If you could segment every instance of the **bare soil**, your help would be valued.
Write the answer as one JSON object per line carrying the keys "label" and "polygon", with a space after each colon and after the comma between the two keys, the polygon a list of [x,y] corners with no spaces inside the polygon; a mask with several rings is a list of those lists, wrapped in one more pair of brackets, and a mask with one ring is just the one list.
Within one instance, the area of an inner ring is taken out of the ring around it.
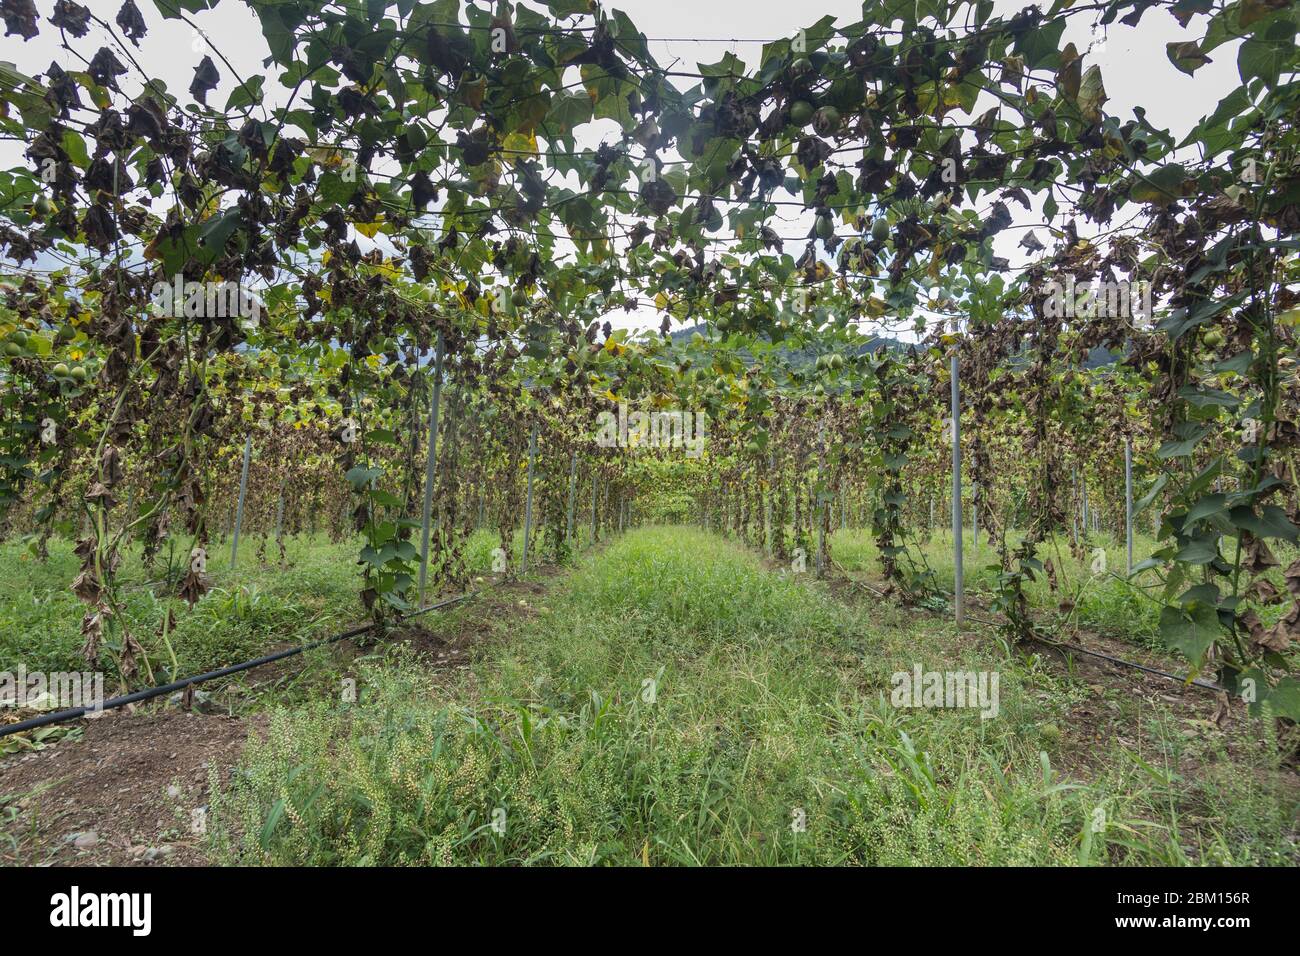
{"label": "bare soil", "polygon": [[0,761],[0,796],[11,817],[0,832],[0,861],[8,865],[137,865],[202,863],[201,837],[194,833],[194,811],[206,805],[209,765],[226,766],[236,761],[249,735],[260,727],[260,717],[239,718],[194,713],[172,708],[159,712],[133,714],[118,709],[81,723],[82,737]]}
{"label": "bare soil", "polygon": [[[255,711],[241,715],[190,712],[162,701],[105,712],[95,719],[77,721],[37,750],[0,757],[0,865],[205,865],[203,836],[195,832],[195,812],[206,808],[210,767],[222,774],[237,763],[249,735],[263,731],[266,715]],[[476,646],[511,633],[501,623],[532,616],[548,586],[543,582],[565,571],[563,567],[548,565],[536,569],[543,579],[494,582],[458,608],[452,626],[431,630],[422,617],[398,628],[384,643],[407,644],[435,671],[467,668]],[[274,691],[302,667],[302,657],[291,657],[252,671],[243,687],[243,703]],[[369,649],[344,640],[331,648],[342,668]],[[226,710],[240,702],[234,695],[223,694],[218,681],[201,688]]]}

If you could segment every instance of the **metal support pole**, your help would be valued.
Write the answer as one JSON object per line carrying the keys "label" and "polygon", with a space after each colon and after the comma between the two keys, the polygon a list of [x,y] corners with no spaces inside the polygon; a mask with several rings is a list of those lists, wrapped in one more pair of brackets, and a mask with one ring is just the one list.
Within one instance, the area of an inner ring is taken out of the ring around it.
{"label": "metal support pole", "polygon": [[276,528],[276,538],[278,542],[283,536],[283,521],[285,505],[285,494],[284,485],[282,482],[282,489],[280,493],[277,507]]}
{"label": "metal support pole", "polygon": [[773,503],[772,499],[774,491],[771,478],[775,473],[775,454],[772,450],[769,454],[769,462],[767,486],[767,493],[765,499],[764,528],[764,551],[771,553],[774,536],[772,527],[773,509]]}
{"label": "metal support pole", "polygon": [[1082,525],[1085,535],[1090,531],[1088,495],[1087,493],[1086,474],[1081,473],[1080,478],[1082,515]]}
{"label": "metal support pole", "polygon": [[961,492],[960,392],[959,375],[959,360],[955,346],[950,360],[952,443],[952,518],[954,558],[954,608],[956,625],[960,626],[964,621],[963,534],[963,526]]}
{"label": "metal support pole", "polygon": [[436,343],[434,372],[428,430],[428,452],[426,466],[426,478],[423,502],[421,560],[418,587],[420,604],[423,608],[427,583],[433,492],[435,478],[439,408],[444,355],[444,339],[439,331]]}
{"label": "metal support pole", "polygon": [[577,449],[573,450],[571,460],[571,470],[569,484],[566,535],[566,542],[572,543],[574,532],[575,502],[576,496],[577,466]]}
{"label": "metal support pole", "polygon": [[[816,506],[813,512],[816,518],[818,535],[817,542],[816,574],[820,579],[825,573],[825,540],[827,496],[824,489],[817,494]],[[818,464],[818,471],[817,476],[819,485],[823,478],[825,470],[825,427],[824,423],[819,427]]]}
{"label": "metal support pole", "polygon": [[[1071,522],[1072,540],[1077,547],[1080,539],[1079,516],[1079,512],[1077,508],[1071,507]],[[1077,469],[1072,471],[1072,494],[1077,496],[1078,488],[1078,476]]]}
{"label": "metal support pole", "polygon": [[522,551],[521,574],[527,572],[528,557],[532,526],[533,492],[536,449],[538,425],[534,424],[530,435],[529,454],[527,470],[527,483],[524,538]]}
{"label": "metal support pole", "polygon": [[243,458],[238,501],[233,529],[231,553],[231,567],[234,568],[236,564],[240,532],[245,504],[252,443],[252,438],[250,434],[246,439]]}
{"label": "metal support pole", "polygon": [[595,543],[598,535],[597,516],[597,504],[599,479],[597,474],[593,471],[592,480],[592,491],[590,515],[591,535],[591,543]]}
{"label": "metal support pole", "polygon": [[978,494],[978,485],[972,482],[972,536],[973,550],[978,550],[978,531],[979,533],[977,500]]}
{"label": "metal support pole", "polygon": [[1131,576],[1133,565],[1133,542],[1134,538],[1133,525],[1132,465],[1132,446],[1130,437],[1125,439],[1125,519],[1127,563],[1126,568],[1126,573]]}

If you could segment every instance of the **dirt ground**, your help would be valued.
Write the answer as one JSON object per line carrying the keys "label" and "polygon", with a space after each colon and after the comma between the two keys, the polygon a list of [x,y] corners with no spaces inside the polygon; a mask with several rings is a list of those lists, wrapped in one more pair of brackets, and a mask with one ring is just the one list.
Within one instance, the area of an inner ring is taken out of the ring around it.
{"label": "dirt ground", "polygon": [[226,766],[236,761],[248,736],[260,725],[259,717],[239,718],[172,710],[146,714],[110,710],[94,720],[82,721],[82,739],[68,739],[39,751],[9,757],[0,762],[0,795],[10,819],[0,837],[0,860],[7,865],[134,865],[202,863],[201,838],[193,831],[202,825],[202,809],[206,801],[209,765]]}
{"label": "dirt ground", "polygon": [[[262,731],[265,715],[255,710],[242,716],[184,711],[173,703],[159,702],[104,712],[94,720],[80,720],[48,738],[42,748],[0,757],[0,865],[204,865],[202,832],[210,766],[222,773],[237,762],[249,735]],[[481,590],[448,627],[432,631],[421,618],[397,629],[385,643],[408,643],[435,671],[465,668],[476,645],[508,631],[500,624],[533,614],[547,584],[537,580],[503,582]],[[253,692],[272,689],[302,658],[292,657],[268,666],[248,683]],[[333,646],[341,668],[366,650],[349,640]],[[544,581],[565,569],[549,566],[537,569]],[[221,693],[215,682],[202,688],[215,698]]]}

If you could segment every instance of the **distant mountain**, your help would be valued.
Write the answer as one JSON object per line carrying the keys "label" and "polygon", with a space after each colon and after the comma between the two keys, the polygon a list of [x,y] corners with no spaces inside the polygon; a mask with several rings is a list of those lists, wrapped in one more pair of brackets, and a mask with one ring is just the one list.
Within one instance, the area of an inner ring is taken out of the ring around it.
{"label": "distant mountain", "polygon": [[[1091,350],[1083,367],[1090,370],[1113,364],[1122,358],[1121,354],[1099,346]],[[856,350],[857,354],[875,351],[882,346],[887,349],[901,351],[906,349],[909,344],[893,338],[876,336],[870,339]],[[782,352],[794,367],[799,368],[815,363],[819,354],[825,354],[808,349],[795,350],[783,349]],[[675,343],[687,341],[697,331],[707,337],[710,333],[707,325],[700,324],[670,332],[670,337]],[[1013,368],[1018,366],[1017,359],[1012,359]]]}

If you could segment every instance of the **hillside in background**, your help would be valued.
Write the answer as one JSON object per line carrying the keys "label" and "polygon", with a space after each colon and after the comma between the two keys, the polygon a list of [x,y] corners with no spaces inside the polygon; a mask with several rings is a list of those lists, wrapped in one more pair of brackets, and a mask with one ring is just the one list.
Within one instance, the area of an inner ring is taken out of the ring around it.
{"label": "hillside in background", "polygon": [[[859,354],[874,351],[882,346],[891,350],[904,350],[908,344],[891,337],[877,336],[870,339],[856,350]],[[1118,359],[1118,355],[1103,347],[1096,347],[1090,351],[1088,358],[1083,367],[1092,369],[1111,364]],[[778,352],[789,358],[792,365],[799,367],[815,363],[817,356],[822,353],[809,349],[794,350],[782,349]],[[670,337],[675,343],[687,341],[696,331],[706,336],[710,334],[707,326],[702,323],[671,332]]]}

